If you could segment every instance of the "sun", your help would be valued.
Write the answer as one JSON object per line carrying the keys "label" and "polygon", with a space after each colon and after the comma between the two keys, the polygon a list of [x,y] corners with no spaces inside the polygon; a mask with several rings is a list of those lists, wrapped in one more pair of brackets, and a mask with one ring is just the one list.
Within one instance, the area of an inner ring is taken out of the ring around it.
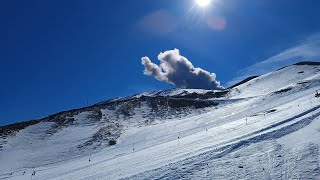
{"label": "sun", "polygon": [[207,7],[209,4],[210,6],[211,0],[196,0],[197,5],[201,7]]}

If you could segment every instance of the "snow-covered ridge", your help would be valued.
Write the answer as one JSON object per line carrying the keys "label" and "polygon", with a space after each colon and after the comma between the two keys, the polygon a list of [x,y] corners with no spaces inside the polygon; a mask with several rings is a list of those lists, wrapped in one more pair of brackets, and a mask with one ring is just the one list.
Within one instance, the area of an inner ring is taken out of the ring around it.
{"label": "snow-covered ridge", "polygon": [[164,90],[159,91],[145,92],[141,93],[126,97],[120,97],[98,103],[96,104],[102,104],[110,102],[121,101],[128,100],[136,98],[139,98],[144,96],[149,97],[156,97],[163,96],[168,97],[166,96],[175,97],[181,97],[192,94],[201,94],[212,93],[217,92],[217,90],[213,91],[214,90],[195,89],[183,89],[178,88],[174,89]]}
{"label": "snow-covered ridge", "polygon": [[[191,89],[176,89],[154,92],[143,93],[132,96],[105,101],[92,106],[59,113],[34,122],[15,126],[8,134],[7,127],[0,127],[0,141],[2,145],[0,153],[0,178],[19,179],[31,178],[38,179],[118,179],[122,178],[135,179],[266,179],[320,179],[320,173],[320,112],[320,98],[316,98],[316,91],[320,89],[320,63],[298,63],[241,83],[232,88],[219,91]],[[34,170],[38,173],[34,176],[30,176]]]}
{"label": "snow-covered ridge", "polygon": [[278,91],[286,87],[290,86],[294,86],[300,83],[306,82],[307,83],[312,79],[318,80],[320,77],[319,73],[320,71],[320,66],[317,62],[311,63],[306,62],[302,62],[295,65],[288,66],[280,69],[255,78],[251,80],[237,86],[233,88],[231,94],[232,98],[242,98],[258,96],[265,95]]}

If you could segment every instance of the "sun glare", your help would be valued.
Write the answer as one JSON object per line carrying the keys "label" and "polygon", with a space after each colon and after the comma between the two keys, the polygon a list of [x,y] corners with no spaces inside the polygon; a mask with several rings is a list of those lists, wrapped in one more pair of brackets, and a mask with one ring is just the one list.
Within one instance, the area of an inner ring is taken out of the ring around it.
{"label": "sun glare", "polygon": [[197,5],[201,7],[207,7],[209,4],[210,6],[211,0],[196,0]]}

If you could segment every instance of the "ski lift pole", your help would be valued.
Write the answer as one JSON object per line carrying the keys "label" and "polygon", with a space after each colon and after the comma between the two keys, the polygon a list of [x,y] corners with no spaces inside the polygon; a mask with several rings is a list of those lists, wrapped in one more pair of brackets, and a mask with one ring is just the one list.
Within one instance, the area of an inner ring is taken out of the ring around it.
{"label": "ski lift pole", "polygon": [[89,160],[89,171],[91,168],[91,152],[90,154],[88,162]]}
{"label": "ski lift pole", "polygon": [[35,173],[34,166],[32,172],[31,176],[31,180],[32,180],[34,175],[35,175]]}

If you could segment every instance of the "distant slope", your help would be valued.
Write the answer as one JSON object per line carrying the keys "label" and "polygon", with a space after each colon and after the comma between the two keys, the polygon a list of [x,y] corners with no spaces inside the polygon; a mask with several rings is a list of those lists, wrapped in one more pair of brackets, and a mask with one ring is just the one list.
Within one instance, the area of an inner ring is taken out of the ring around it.
{"label": "distant slope", "polygon": [[229,95],[233,98],[241,98],[257,96],[269,94],[280,90],[286,88],[291,88],[302,85],[301,83],[305,83],[306,86],[312,79],[318,79],[319,77],[320,68],[319,63],[302,62],[297,65],[291,65],[255,78],[239,85],[233,88]]}
{"label": "distant slope", "polygon": [[320,62],[308,61],[301,61],[303,62],[299,62],[293,65],[305,65],[318,66],[320,65]]}
{"label": "distant slope", "polygon": [[245,83],[249,81],[258,77],[260,76],[253,76],[249,77],[233,85],[227,88],[230,89],[231,89]]}

